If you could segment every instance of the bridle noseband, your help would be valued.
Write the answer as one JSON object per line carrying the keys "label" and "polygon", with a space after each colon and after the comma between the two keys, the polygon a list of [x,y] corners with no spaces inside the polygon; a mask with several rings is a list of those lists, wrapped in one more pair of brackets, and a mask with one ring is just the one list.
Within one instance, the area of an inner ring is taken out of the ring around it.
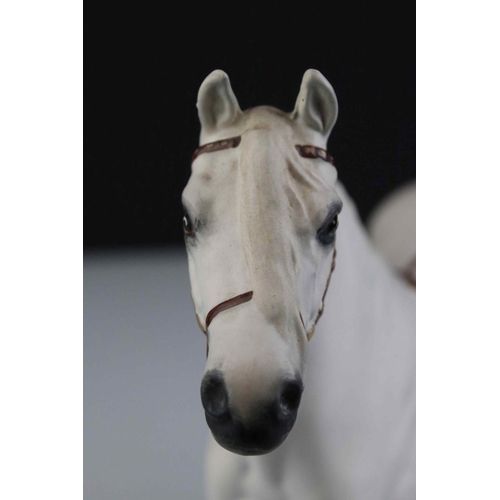
{"label": "bridle noseband", "polygon": [[205,327],[203,328],[200,323],[198,316],[197,316],[200,326],[205,334],[207,333],[210,324],[216,315],[225,310],[229,309],[233,307],[247,302],[251,300],[253,296],[253,291],[250,291],[236,296],[220,303],[214,307],[210,310],[206,317],[205,323]]}

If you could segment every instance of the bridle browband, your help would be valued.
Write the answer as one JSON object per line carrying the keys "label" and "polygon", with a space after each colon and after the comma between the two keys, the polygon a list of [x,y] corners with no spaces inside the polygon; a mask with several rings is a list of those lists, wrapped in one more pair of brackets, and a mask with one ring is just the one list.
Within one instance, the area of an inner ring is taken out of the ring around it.
{"label": "bridle browband", "polygon": [[300,156],[307,158],[319,158],[329,163],[334,167],[334,161],[332,156],[324,149],[318,147],[307,145],[295,145],[296,148]]}
{"label": "bridle browband", "polygon": [[200,155],[204,153],[214,152],[222,150],[236,147],[240,144],[241,140],[241,136],[231,138],[217,141],[205,144],[197,148],[193,153],[191,163]]}
{"label": "bridle browband", "polygon": [[[196,317],[198,325],[207,338],[207,357],[208,355],[208,330],[209,326],[215,317],[221,312],[236,306],[250,301],[253,296],[253,291],[248,291],[224,301],[212,308],[207,314],[204,325],[196,312]],[[236,147],[241,143],[241,136],[239,136],[205,144],[197,148],[193,154],[192,159],[192,163],[200,154],[213,152]],[[319,158],[334,165],[333,158],[326,150],[314,146],[306,145],[295,145],[296,149],[301,157],[308,158]],[[311,339],[315,331],[316,326],[324,311],[324,303],[336,262],[336,247],[334,247],[332,261],[329,274],[326,285],[317,314],[311,327],[307,333],[307,341]],[[305,330],[306,329],[302,316],[299,310],[299,315]]]}
{"label": "bridle browband", "polygon": [[[200,154],[214,152],[226,149],[235,148],[241,143],[241,136],[238,136],[222,140],[211,142],[198,147],[192,155],[191,164]],[[296,145],[295,147],[301,157],[313,159],[319,158],[333,165],[334,165],[333,157],[324,149],[315,146],[307,145]]]}

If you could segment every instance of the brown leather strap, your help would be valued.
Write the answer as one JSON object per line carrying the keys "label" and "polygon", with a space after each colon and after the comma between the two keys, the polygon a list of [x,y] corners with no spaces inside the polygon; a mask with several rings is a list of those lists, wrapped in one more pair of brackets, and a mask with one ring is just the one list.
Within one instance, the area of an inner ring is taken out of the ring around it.
{"label": "brown leather strap", "polygon": [[207,338],[206,355],[208,358],[209,348],[208,327],[218,313],[233,307],[244,303],[250,301],[253,296],[253,290],[248,292],[244,293],[227,300],[217,305],[209,311],[207,315],[204,327],[197,313],[196,314],[196,319],[199,327],[204,334]]}
{"label": "brown leather strap", "polygon": [[334,166],[334,161],[332,156],[324,149],[309,145],[297,145],[295,146],[301,157],[309,158],[319,158],[330,163]]}
{"label": "brown leather strap", "polygon": [[334,247],[332,261],[329,275],[327,281],[324,293],[323,294],[318,312],[312,326],[307,334],[308,341],[311,339],[315,331],[315,328],[324,311],[324,304],[327,293],[330,283],[333,272],[335,268],[336,262],[336,253],[337,255],[336,247]]}
{"label": "brown leather strap", "polygon": [[219,304],[212,308],[207,315],[205,323],[205,332],[208,330],[209,326],[217,314],[223,311],[231,308],[238,305],[242,304],[251,300],[253,296],[253,290],[245,293],[238,295]]}
{"label": "brown leather strap", "polygon": [[200,154],[206,153],[213,152],[236,147],[240,144],[241,140],[241,136],[236,137],[208,143],[197,148],[193,154],[192,159],[192,163]]}

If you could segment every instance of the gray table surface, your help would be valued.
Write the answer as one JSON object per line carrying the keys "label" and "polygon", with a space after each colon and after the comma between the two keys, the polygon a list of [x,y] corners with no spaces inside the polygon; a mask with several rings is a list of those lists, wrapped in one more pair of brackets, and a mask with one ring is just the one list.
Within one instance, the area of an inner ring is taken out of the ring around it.
{"label": "gray table surface", "polygon": [[191,301],[185,249],[167,248],[151,251],[121,252],[95,252],[84,256],[84,496],[85,500],[142,499],[161,499],[186,500],[203,498],[203,462],[208,433],[199,396],[199,388],[205,361],[205,340],[197,326]]}

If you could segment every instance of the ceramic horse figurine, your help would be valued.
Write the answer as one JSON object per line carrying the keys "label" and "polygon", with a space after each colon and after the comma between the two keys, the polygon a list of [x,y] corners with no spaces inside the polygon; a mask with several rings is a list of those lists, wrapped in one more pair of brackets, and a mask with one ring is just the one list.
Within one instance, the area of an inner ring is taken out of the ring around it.
{"label": "ceramic horse figurine", "polygon": [[184,227],[193,300],[198,324],[207,337],[207,363],[201,386],[202,405],[213,436],[207,454],[207,497],[212,500],[324,500],[341,499],[398,500],[415,498],[415,290],[397,276],[373,248],[358,217],[355,206],[339,182],[332,158],[326,151],[327,140],[337,118],[337,99],[329,82],[316,70],[306,71],[293,113],[286,113],[271,107],[258,107],[242,112],[225,72],[213,71],[202,84],[197,97],[202,143],[193,156],[192,175],[183,193]]}

